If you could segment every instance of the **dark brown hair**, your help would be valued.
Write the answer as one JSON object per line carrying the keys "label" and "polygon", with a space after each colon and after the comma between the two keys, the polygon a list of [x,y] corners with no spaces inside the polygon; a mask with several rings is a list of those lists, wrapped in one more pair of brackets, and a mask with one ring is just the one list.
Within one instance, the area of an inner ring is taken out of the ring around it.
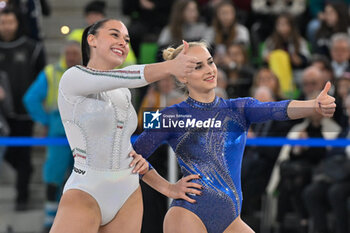
{"label": "dark brown hair", "polygon": [[[221,8],[228,5],[231,6],[235,14],[236,11],[234,5],[231,1],[229,1],[225,0],[218,4],[215,10],[215,13],[212,24],[214,29],[215,29],[215,44],[223,44],[227,46],[227,47],[233,42],[236,37],[236,18],[235,16],[234,20],[230,26],[228,32],[225,32],[223,26],[220,21],[218,13],[220,9]],[[227,37],[225,35],[226,33]]]}
{"label": "dark brown hair", "polygon": [[93,34],[91,35],[96,35],[98,31],[107,21],[112,20],[107,18],[105,19],[103,19],[85,28],[85,29],[82,36],[81,51],[82,49],[82,63],[85,67],[88,63],[90,58],[90,47],[87,40],[88,35]]}
{"label": "dark brown hair", "polygon": [[[299,33],[298,29],[295,23],[293,16],[288,13],[282,13],[276,18],[274,31],[271,36],[272,43],[274,46],[273,50],[274,49],[284,49],[284,45],[286,42],[288,43],[292,43],[294,47],[295,51],[295,53],[299,53],[300,49],[300,43],[301,37]],[[282,18],[286,19],[289,25],[291,30],[290,35],[288,41],[285,41],[285,40],[277,31],[277,25],[278,21]]]}
{"label": "dark brown hair", "polygon": [[27,34],[27,32],[24,27],[23,23],[23,19],[20,16],[20,12],[12,6],[11,5],[6,7],[0,11],[0,16],[3,15],[13,14],[15,16],[18,26],[15,37],[17,38],[25,34]]}
{"label": "dark brown hair", "polygon": [[173,39],[172,43],[180,43],[183,38],[183,33],[182,28],[184,24],[184,12],[189,3],[193,2],[198,6],[195,0],[177,0],[173,5],[172,7],[169,26],[170,32]]}
{"label": "dark brown hair", "polygon": [[343,32],[347,33],[348,28],[350,25],[350,18],[348,13],[348,9],[347,5],[343,2],[328,2],[324,7],[329,6],[335,10],[338,17],[338,21],[334,27],[329,27],[323,20],[320,27],[316,34],[317,37],[323,37],[330,38],[334,33]]}

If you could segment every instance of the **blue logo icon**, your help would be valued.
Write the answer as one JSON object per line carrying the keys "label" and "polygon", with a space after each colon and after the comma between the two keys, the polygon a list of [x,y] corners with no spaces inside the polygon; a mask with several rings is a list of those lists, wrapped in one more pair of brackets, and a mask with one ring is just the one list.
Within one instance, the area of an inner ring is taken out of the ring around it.
{"label": "blue logo icon", "polygon": [[161,128],[160,117],[163,114],[158,112],[160,111],[158,110],[155,112],[147,112],[149,111],[144,112],[143,117],[143,128],[146,129],[159,129]]}

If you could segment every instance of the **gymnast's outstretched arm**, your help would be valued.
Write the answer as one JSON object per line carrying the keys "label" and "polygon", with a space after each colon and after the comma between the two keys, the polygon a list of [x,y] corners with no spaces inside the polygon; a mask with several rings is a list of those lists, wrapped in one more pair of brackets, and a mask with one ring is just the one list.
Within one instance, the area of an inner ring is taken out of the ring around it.
{"label": "gymnast's outstretched arm", "polygon": [[336,105],[334,102],[335,98],[327,94],[327,93],[331,86],[329,81],[316,99],[304,101],[292,100],[287,100],[275,102],[259,102],[258,100],[251,98],[246,98],[236,99],[231,101],[232,107],[244,112],[244,114],[249,123],[253,123],[262,122],[269,120],[280,120],[297,119],[301,118],[308,117],[314,114],[320,114],[326,117],[332,117],[334,113]]}
{"label": "gymnast's outstretched arm", "polygon": [[335,111],[336,106],[335,102],[335,98],[329,95],[328,96],[328,92],[331,87],[331,83],[327,82],[324,88],[321,92],[317,97],[316,99],[305,101],[299,101],[293,100],[289,105],[287,111],[288,115],[290,119],[297,119],[307,117],[312,115],[316,113],[318,113],[324,116],[325,117],[332,117]]}
{"label": "gymnast's outstretched arm", "polygon": [[175,59],[158,63],[143,65],[134,65],[126,67],[122,69],[106,70],[98,70],[89,68],[82,66],[76,66],[71,68],[65,72],[60,82],[60,89],[66,94],[70,94],[76,96],[88,96],[86,95],[112,90],[118,88],[135,88],[144,86],[148,84],[159,80],[163,78],[167,78],[173,76],[180,77],[185,76],[192,72],[196,66],[197,58],[186,55],[188,48],[187,42],[184,42],[184,49]]}

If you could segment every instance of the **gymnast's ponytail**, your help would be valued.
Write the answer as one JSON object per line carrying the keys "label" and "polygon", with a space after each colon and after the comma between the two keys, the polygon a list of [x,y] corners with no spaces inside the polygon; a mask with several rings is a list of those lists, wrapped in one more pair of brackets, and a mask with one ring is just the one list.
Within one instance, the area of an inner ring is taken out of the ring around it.
{"label": "gymnast's ponytail", "polygon": [[90,59],[90,47],[87,40],[88,35],[93,34],[91,35],[96,35],[99,28],[103,26],[105,22],[106,22],[112,19],[105,18],[107,19],[103,19],[91,25],[86,28],[85,29],[82,36],[81,51],[82,49],[82,64],[86,67]]}
{"label": "gymnast's ponytail", "polygon": [[91,26],[91,25],[86,28],[85,29],[82,36],[81,50],[82,52],[82,64],[85,66],[87,66],[88,61],[89,63],[90,55],[90,48],[87,41],[88,31],[90,30]]}

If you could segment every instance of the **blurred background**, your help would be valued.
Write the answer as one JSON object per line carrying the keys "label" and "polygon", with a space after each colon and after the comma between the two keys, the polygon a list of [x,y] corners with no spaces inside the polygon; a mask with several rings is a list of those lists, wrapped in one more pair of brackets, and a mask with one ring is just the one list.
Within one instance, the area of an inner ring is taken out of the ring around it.
{"label": "blurred background", "polygon": [[[306,100],[315,98],[329,80],[332,84],[330,94],[336,97],[337,109],[333,118],[313,117],[297,121],[281,122],[271,121],[251,126],[242,166],[242,185],[244,198],[241,217],[257,232],[266,233],[349,233],[350,191],[350,119],[350,23],[349,10],[350,0],[146,0],[108,0],[102,1],[72,0],[0,0],[0,233],[34,233],[49,232],[65,180],[69,176],[72,166],[72,154],[64,139],[64,133],[57,108],[57,90],[59,81],[64,71],[70,67],[81,63],[80,45],[83,28],[105,17],[120,19],[127,26],[131,40],[128,58],[122,66],[151,63],[162,61],[161,52],[164,48],[181,44],[182,39],[189,41],[204,40],[208,43],[218,69],[218,83],[216,94],[222,98],[253,97],[263,102],[290,99]],[[132,90],[133,104],[139,115],[139,126],[134,136],[143,131],[143,110],[163,108],[183,101],[187,97],[173,79],[167,79],[143,88]],[[163,219],[168,206],[168,200],[141,182],[145,209],[142,233],[161,233]],[[179,177],[171,150],[164,144],[148,159],[160,174],[173,180]],[[25,140],[16,137],[58,139],[36,145],[31,141],[23,147]],[[253,140],[264,142],[275,142],[274,146],[258,145]],[[301,139],[300,144],[291,144],[287,139]]]}

